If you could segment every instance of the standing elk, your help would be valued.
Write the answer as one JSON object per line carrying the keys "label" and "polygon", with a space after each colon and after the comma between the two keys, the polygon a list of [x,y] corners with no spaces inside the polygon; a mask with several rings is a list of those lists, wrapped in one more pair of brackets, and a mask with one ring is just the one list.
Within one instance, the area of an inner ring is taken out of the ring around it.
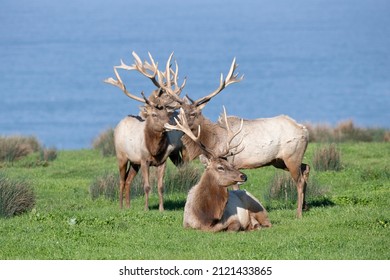
{"label": "standing elk", "polygon": [[[277,168],[288,170],[296,184],[298,196],[297,201],[297,217],[302,218],[302,209],[306,207],[305,198],[306,187],[310,169],[309,165],[302,163],[303,157],[308,144],[308,131],[305,126],[299,124],[289,117],[283,115],[272,118],[260,118],[252,120],[244,120],[242,130],[239,135],[241,136],[242,142],[238,148],[243,148],[242,152],[233,156],[228,156],[228,160],[238,169],[249,169],[272,165]],[[182,99],[176,96],[171,96],[179,103],[184,110],[190,128],[195,133],[200,125],[202,128],[202,133],[198,136],[201,143],[217,153],[224,148],[223,144],[227,136],[226,126],[220,121],[214,123],[203,116],[202,110],[207,103],[227,86],[241,81],[243,77],[239,77],[234,72],[238,66],[234,59],[232,63],[228,75],[224,81],[222,73],[219,87],[212,93],[195,101],[187,97],[187,99]],[[187,151],[190,160],[194,159],[204,152],[204,151],[185,134],[182,139]],[[233,128],[237,128],[240,124],[239,117],[227,117],[229,125]]]}
{"label": "standing elk", "polygon": [[[128,116],[119,122],[114,131],[114,140],[116,153],[120,176],[120,183],[119,194],[120,208],[123,208],[123,193],[125,189],[126,207],[130,207],[130,187],[133,180],[140,168],[143,176],[143,184],[145,195],[145,210],[149,210],[149,194],[150,190],[149,173],[149,166],[157,166],[157,180],[159,199],[159,210],[163,212],[163,179],[166,166],[166,161],[169,155],[173,162],[178,166],[182,161],[179,152],[182,147],[181,139],[182,133],[174,131],[168,132],[164,129],[164,125],[169,122],[174,110],[178,108],[171,96],[178,96],[185,85],[185,80],[180,88],[177,84],[178,66],[174,72],[169,65],[173,54],[169,57],[165,72],[159,71],[157,65],[149,53],[151,63],[146,62],[142,63],[138,56],[133,52],[135,63],[129,67],[122,60],[120,66],[114,66],[114,72],[117,79],[109,78],[104,81],[121,89],[127,96],[144,104],[143,110],[139,116]],[[135,70],[149,78],[158,89],[152,93],[150,97],[146,98],[142,92],[143,99],[134,95],[127,90],[117,70],[118,69]]]}
{"label": "standing elk", "polygon": [[[230,147],[232,139],[240,133],[242,127],[235,133],[228,129],[228,136],[224,150],[217,154],[212,151],[199,140],[201,126],[198,127],[198,136],[195,136],[189,127],[183,110],[181,108],[181,112],[175,126],[167,124],[166,129],[171,130],[173,129],[182,131],[195,142],[204,153],[199,156],[206,168],[199,181],[196,185],[191,188],[188,194],[184,210],[183,226],[186,228],[191,228],[214,232],[225,231],[230,231],[251,230],[271,226],[267,212],[258,200],[248,192],[244,190],[234,190],[228,191],[227,187],[233,184],[243,183],[247,180],[247,176],[235,168],[227,161],[225,157],[230,151],[234,147]],[[225,112],[225,120],[227,121],[226,116]]]}

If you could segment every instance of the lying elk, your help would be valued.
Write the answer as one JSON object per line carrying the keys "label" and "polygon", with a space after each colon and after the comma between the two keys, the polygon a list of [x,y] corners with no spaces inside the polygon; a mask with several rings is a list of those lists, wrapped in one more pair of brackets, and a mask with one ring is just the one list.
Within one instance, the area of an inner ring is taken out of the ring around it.
{"label": "lying elk", "polygon": [[197,138],[193,133],[189,127],[183,110],[181,108],[181,112],[175,126],[167,124],[165,127],[170,130],[175,129],[182,131],[196,143],[203,150],[204,154],[200,155],[201,161],[205,164],[206,168],[199,182],[191,188],[188,194],[185,206],[183,224],[184,228],[191,228],[215,232],[227,230],[230,231],[251,230],[263,227],[269,227],[271,224],[268,218],[267,212],[258,200],[248,192],[241,190],[236,190],[228,191],[227,187],[233,184],[243,183],[247,180],[247,176],[235,168],[227,161],[225,157],[231,149],[230,144],[233,138],[240,133],[241,128],[235,133],[228,129],[228,138],[226,148],[217,154],[210,150],[199,141],[201,127],[199,126]]}
{"label": "lying elk", "polygon": [[[289,171],[297,186],[298,197],[297,208],[297,217],[302,218],[302,208],[305,207],[305,194],[307,181],[310,169],[309,165],[301,163],[308,144],[308,130],[302,125],[297,123],[292,119],[286,116],[278,116],[273,118],[262,118],[251,120],[244,120],[242,130],[239,134],[243,140],[238,148],[243,148],[242,152],[234,156],[228,156],[228,160],[238,169],[248,169],[257,168],[270,165]],[[202,128],[202,133],[198,136],[201,142],[211,150],[218,152],[222,150],[227,134],[226,126],[221,121],[214,123],[202,115],[202,110],[207,103],[227,86],[241,81],[243,77],[239,77],[234,72],[238,66],[234,59],[225,81],[221,73],[220,85],[215,91],[206,96],[194,101],[187,97],[187,100],[181,99],[176,96],[172,96],[183,107],[190,128],[195,133],[200,125]],[[191,160],[199,156],[203,151],[197,144],[192,141],[188,135],[183,135],[182,139]],[[240,120],[236,117],[228,117],[228,121],[230,126],[235,130],[240,124]]]}
{"label": "lying elk", "polygon": [[[157,166],[157,180],[159,199],[159,210],[163,212],[163,179],[166,166],[166,161],[169,156],[176,155],[172,160],[176,165],[182,163],[179,152],[182,145],[180,138],[182,134],[177,132],[168,132],[164,129],[164,125],[169,122],[173,111],[178,107],[172,106],[173,101],[170,96],[178,96],[185,85],[185,81],[181,87],[177,87],[177,66],[175,73],[170,67],[170,62],[172,54],[168,60],[165,72],[160,72],[150,53],[151,64],[146,62],[142,63],[138,56],[133,52],[135,60],[135,64],[128,66],[121,61],[121,65],[113,67],[117,79],[109,78],[104,81],[119,88],[129,97],[145,104],[140,116],[128,116],[119,122],[114,131],[114,141],[120,176],[120,190],[119,195],[120,207],[123,208],[123,193],[125,189],[126,207],[130,207],[130,185],[141,167],[142,172],[145,196],[145,210],[149,209],[148,203],[150,190],[149,171],[149,166]],[[143,99],[134,95],[127,90],[117,70],[118,69],[133,70],[137,70],[152,81],[160,90],[151,93],[153,94],[147,99],[142,92]],[[170,77],[173,72],[173,78]],[[165,94],[169,91],[169,95]]]}

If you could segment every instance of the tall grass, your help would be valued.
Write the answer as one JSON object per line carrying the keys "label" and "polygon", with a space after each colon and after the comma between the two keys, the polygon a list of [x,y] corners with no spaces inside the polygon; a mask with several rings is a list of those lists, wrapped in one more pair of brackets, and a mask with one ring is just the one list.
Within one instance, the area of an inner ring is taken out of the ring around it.
{"label": "tall grass", "polygon": [[345,142],[349,141],[370,142],[390,142],[390,131],[383,128],[364,128],[358,127],[354,124],[352,120],[347,120],[341,122],[334,127],[326,124],[319,124],[315,125],[311,124],[305,124],[309,131],[310,138],[310,142]]}
{"label": "tall grass", "polygon": [[35,195],[31,186],[27,183],[23,181],[17,180],[12,180],[6,177],[4,174],[0,173],[0,217],[11,217],[23,213],[32,209],[35,204]]}
{"label": "tall grass", "polygon": [[[271,210],[284,209],[295,209],[297,201],[297,187],[295,183],[288,172],[276,170],[274,176],[270,180],[268,184],[267,192],[264,196],[265,200],[266,208]],[[324,206],[332,204],[332,203],[327,196],[329,192],[329,187],[321,184],[317,182],[316,178],[310,178],[307,183],[306,194],[306,201],[310,200],[307,206],[314,205],[318,206],[323,204]]]}
{"label": "tall grass", "polygon": [[14,136],[4,137],[0,136],[0,161],[11,162],[18,160],[30,154],[41,150],[41,145],[36,137],[32,136],[25,137],[23,136]]}
{"label": "tall grass", "polygon": [[9,163],[13,163],[17,161],[24,161],[22,165],[29,166],[47,166],[49,161],[54,161],[57,157],[57,150],[55,147],[47,148],[41,145],[41,144],[37,138],[33,136],[10,136],[8,137],[0,137],[0,162],[7,164]]}
{"label": "tall grass", "polygon": [[337,171],[341,170],[342,166],[341,159],[340,150],[335,143],[330,143],[332,144],[328,144],[322,145],[316,148],[314,152],[313,161],[313,168],[318,171],[326,171],[330,170],[333,171]]}
{"label": "tall grass", "polygon": [[92,145],[93,149],[99,150],[101,152],[102,156],[113,156],[115,155],[114,134],[114,129],[112,128],[108,128],[110,129],[105,130],[94,139]]}

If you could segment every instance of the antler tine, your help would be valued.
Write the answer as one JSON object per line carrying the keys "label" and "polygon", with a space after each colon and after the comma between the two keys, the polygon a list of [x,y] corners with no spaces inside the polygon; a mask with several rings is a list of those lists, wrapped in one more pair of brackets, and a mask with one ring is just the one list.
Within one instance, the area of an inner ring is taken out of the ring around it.
{"label": "antler tine", "polygon": [[242,131],[243,125],[243,119],[241,119],[241,121],[239,129],[235,132],[232,131],[228,122],[227,117],[226,110],[224,106],[223,105],[224,116],[224,118],[223,116],[226,126],[228,139],[227,141],[225,150],[222,151],[222,156],[232,156],[239,153],[240,152],[245,148],[243,147],[239,150],[234,152],[234,153],[230,151],[237,147],[242,143],[243,139],[243,137],[242,136],[240,140],[237,145],[231,146],[231,144],[232,140]]}
{"label": "antler tine", "polygon": [[[175,86],[175,93],[176,95],[180,95],[182,91],[186,84],[187,78],[188,77],[185,77],[183,82],[181,86],[179,88],[178,83],[178,75],[179,67],[176,61],[175,60],[175,65],[176,69],[175,69],[173,81]],[[173,70],[172,71],[173,73]]]}
{"label": "antler tine", "polygon": [[168,130],[177,130],[181,131],[191,138],[194,142],[199,143],[199,140],[201,129],[199,124],[198,129],[198,136],[195,136],[188,124],[187,120],[185,116],[184,110],[181,108],[180,107],[180,112],[178,116],[178,118],[174,118],[175,120],[176,125],[165,124],[165,128]]}
{"label": "antler tine", "polygon": [[243,74],[239,79],[238,77],[238,73],[234,75],[234,71],[238,68],[238,64],[236,64],[236,58],[234,58],[232,62],[231,66],[225,80],[223,79],[223,75],[221,72],[220,80],[220,84],[218,88],[213,92],[206,96],[199,99],[195,101],[195,105],[197,105],[198,106],[207,102],[212,98],[222,91],[225,88],[229,85],[235,83],[239,82],[244,78]]}
{"label": "antler tine", "polygon": [[116,68],[120,68],[122,67],[114,66],[114,72],[116,76],[117,80],[111,77],[107,79],[104,80],[104,82],[115,86],[122,90],[127,96],[135,100],[140,102],[145,103],[145,100],[139,97],[132,94],[127,90],[125,85],[124,85],[120,76]]}
{"label": "antler tine", "polygon": [[166,85],[168,89],[171,89],[171,79],[170,75],[171,71],[171,62],[174,52],[172,52],[169,57],[166,64],[166,69],[165,73],[166,77]]}
{"label": "antler tine", "polygon": [[181,131],[197,144],[198,144],[201,149],[206,153],[212,156],[212,157],[216,157],[214,153],[202,144],[199,138],[200,137],[201,129],[200,124],[198,127],[198,136],[195,136],[188,124],[183,108],[180,108],[180,112],[177,119],[176,117],[175,119],[176,125],[165,124],[165,128],[169,131],[170,130],[177,130]]}

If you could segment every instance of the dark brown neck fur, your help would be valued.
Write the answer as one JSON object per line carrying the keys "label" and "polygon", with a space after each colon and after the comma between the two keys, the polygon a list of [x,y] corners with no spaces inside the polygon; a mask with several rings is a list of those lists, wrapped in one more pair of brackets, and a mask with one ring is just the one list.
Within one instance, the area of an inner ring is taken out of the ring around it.
{"label": "dark brown neck fur", "polygon": [[214,180],[212,175],[208,174],[207,169],[201,178],[197,188],[196,199],[195,197],[197,208],[195,209],[195,213],[199,220],[201,220],[202,224],[212,226],[220,220],[223,214],[226,204],[228,200],[228,191],[226,187],[218,186],[217,182]]}
{"label": "dark brown neck fur", "polygon": [[145,129],[144,133],[145,137],[145,143],[148,150],[152,156],[152,161],[156,164],[160,163],[165,160],[165,156],[168,145],[168,139],[166,135],[166,132],[157,132],[150,130]]}
{"label": "dark brown neck fur", "polygon": [[[218,148],[219,144],[224,137],[225,130],[221,128],[219,124],[212,122],[204,117],[201,125],[200,142],[210,150],[214,151]],[[190,138],[185,133],[182,137],[182,141],[186,148],[188,153],[189,159],[190,160],[197,158],[200,154],[204,153],[204,152],[197,143],[196,143]],[[198,132],[197,127],[193,131],[196,136]]]}

